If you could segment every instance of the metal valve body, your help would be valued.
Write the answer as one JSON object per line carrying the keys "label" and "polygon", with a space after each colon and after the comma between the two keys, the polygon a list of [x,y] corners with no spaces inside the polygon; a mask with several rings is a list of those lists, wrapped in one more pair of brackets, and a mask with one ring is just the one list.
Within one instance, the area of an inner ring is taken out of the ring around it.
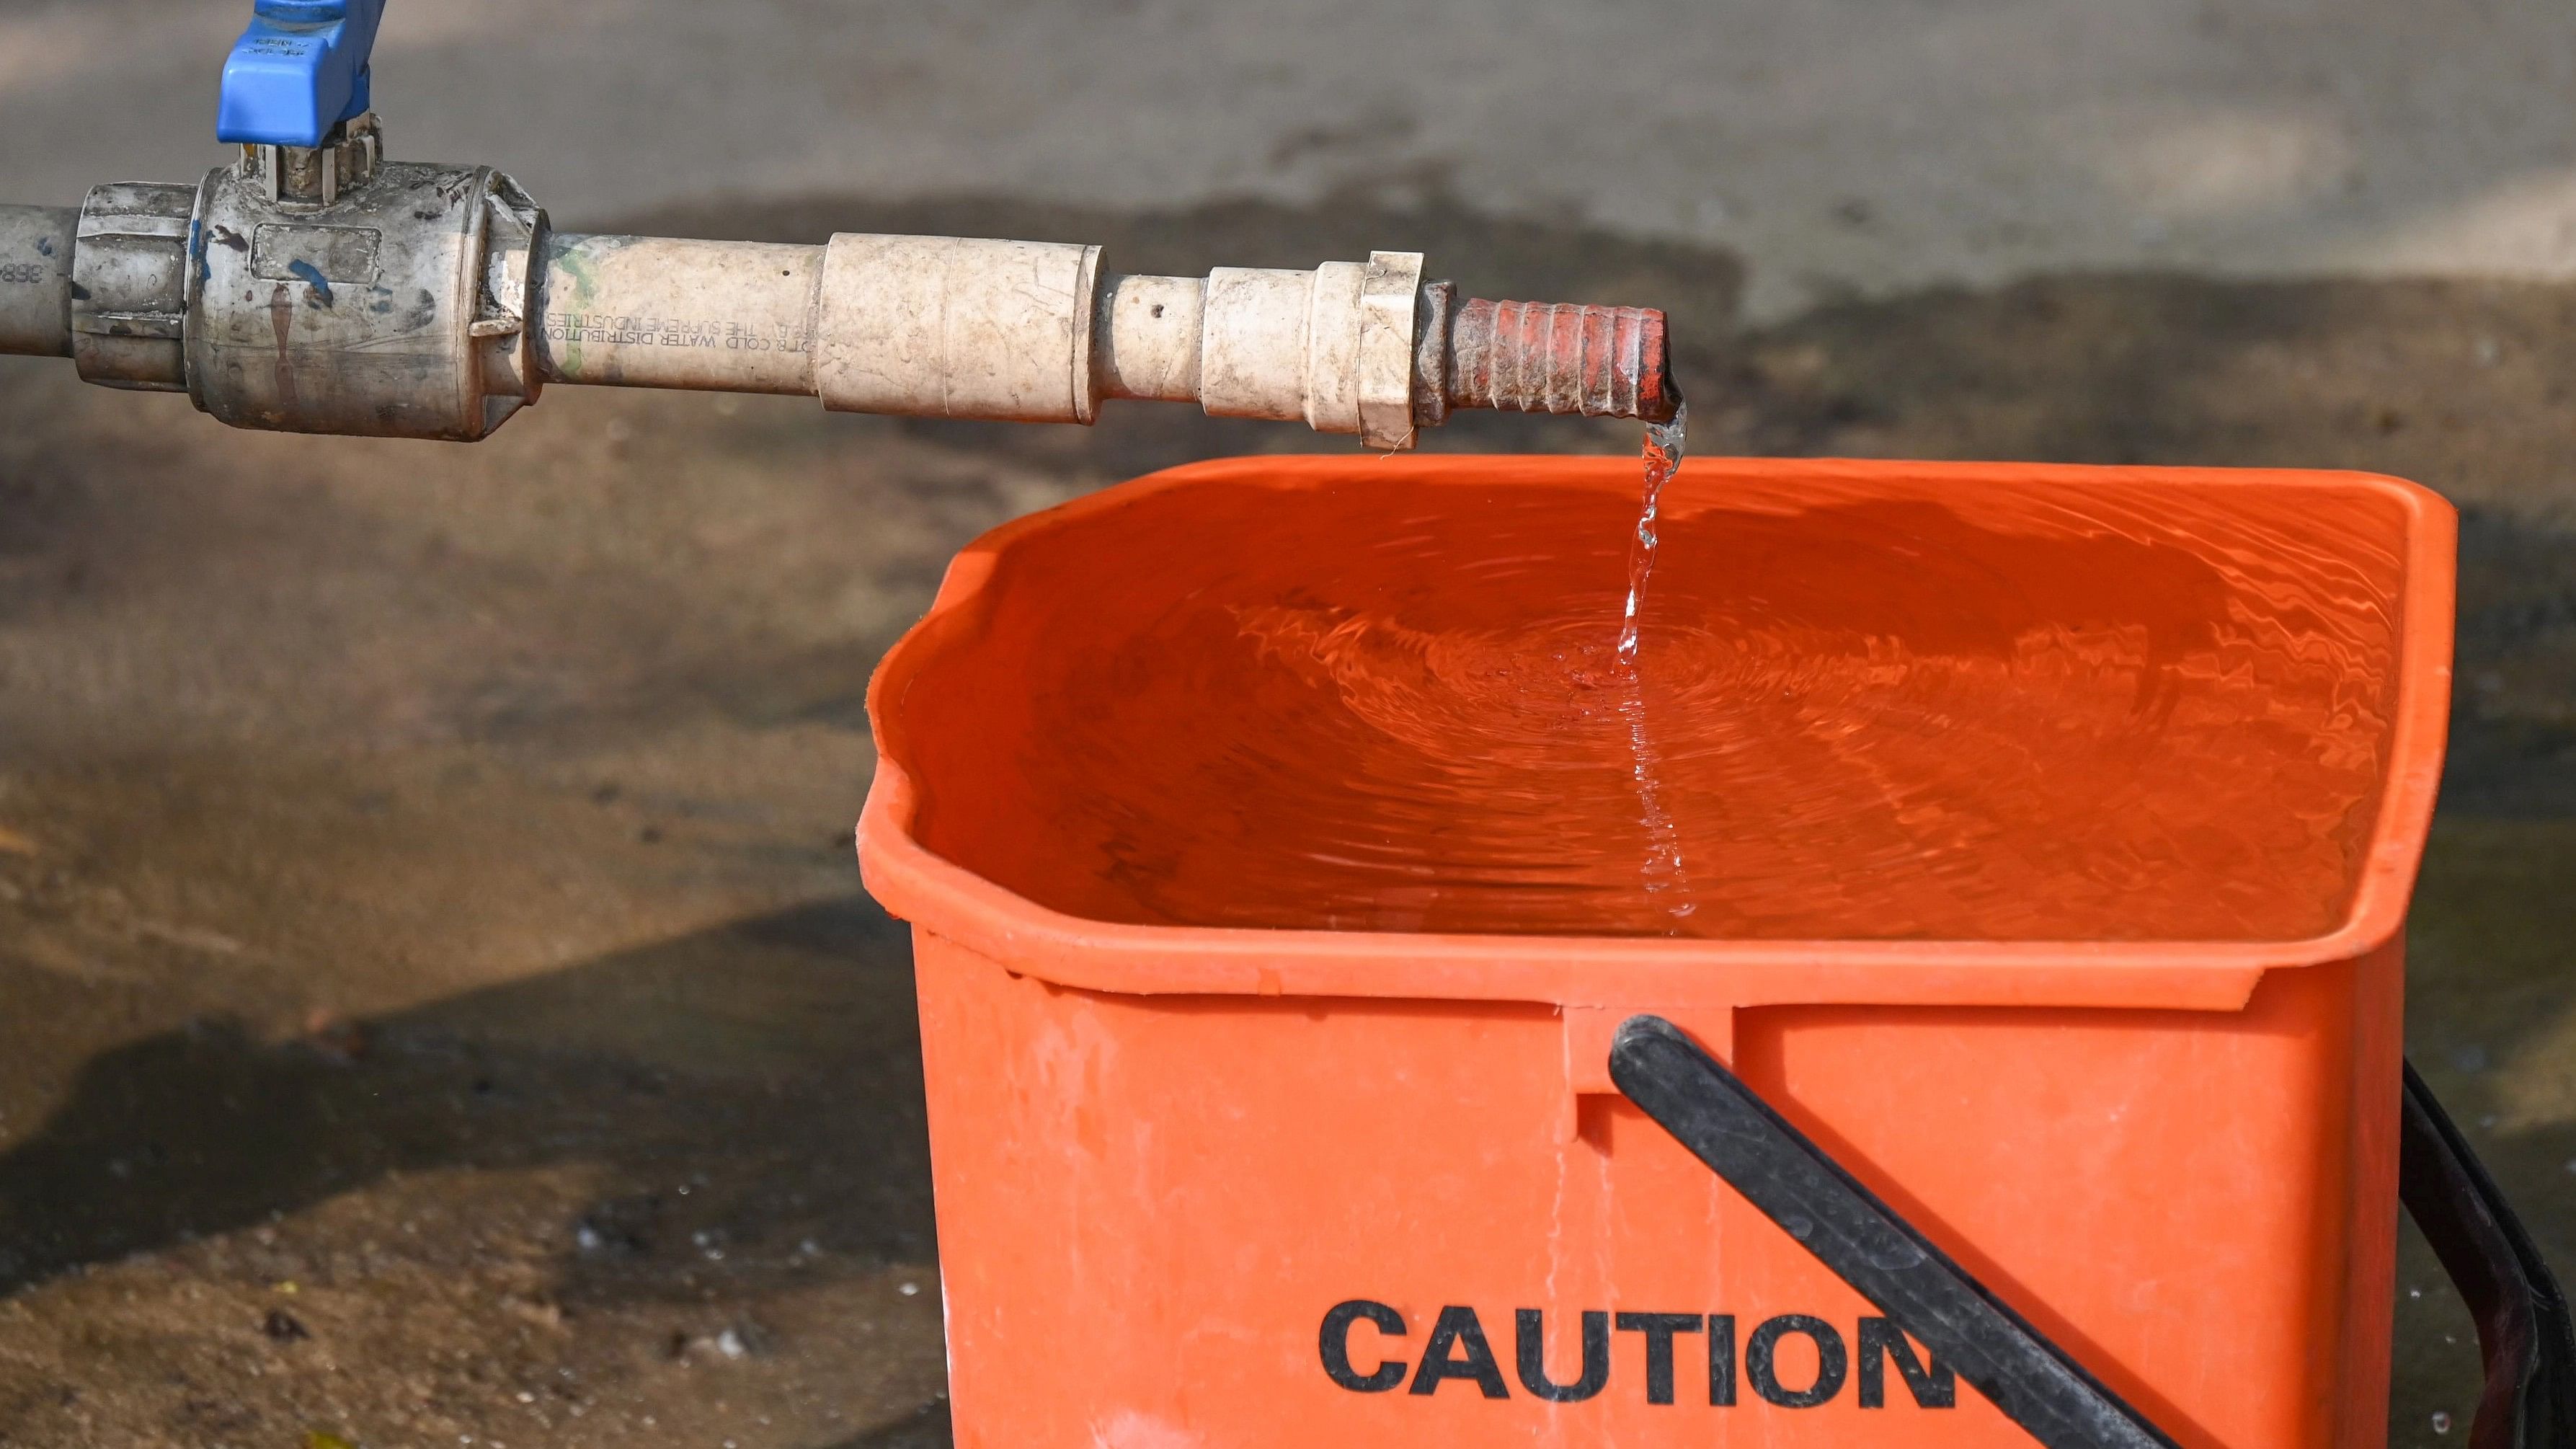
{"label": "metal valve body", "polygon": [[72,353],[84,379],[116,386],[187,391],[204,412],[241,427],[458,440],[481,439],[539,390],[527,337],[529,261],[545,218],[515,182],[489,168],[380,163],[325,206],[273,198],[249,165],[214,170],[199,186],[113,185],[95,189],[81,215],[71,301]]}

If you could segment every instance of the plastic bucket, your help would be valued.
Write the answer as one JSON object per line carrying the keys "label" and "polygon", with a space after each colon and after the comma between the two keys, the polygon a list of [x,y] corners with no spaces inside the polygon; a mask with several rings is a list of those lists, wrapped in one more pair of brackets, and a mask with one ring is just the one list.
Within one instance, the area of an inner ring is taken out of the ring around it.
{"label": "plastic bucket", "polygon": [[[1166,586],[1178,596],[1239,563],[1351,527],[1364,489],[1424,520],[1563,492],[1634,510],[1635,464],[1603,459],[1236,460],[1159,474],[1003,527],[960,556],[928,616],[888,655],[869,696],[881,758],[858,836],[871,892],[913,926],[957,1438],[965,1447],[2026,1443],[2014,1426],[1616,1092],[1606,1063],[1614,1028],[1638,1011],[1672,1020],[1984,1284],[2182,1444],[2247,1449],[2382,1443],[2393,1293],[2404,913],[2435,798],[2449,694],[2454,516],[2414,484],[2359,474],[1788,461],[1694,462],[1672,492],[1673,523],[1765,542],[1753,608],[1831,607],[1832,629],[1799,635],[1873,669],[1955,658],[1986,685],[1949,697],[1954,711],[2029,708],[2013,642],[2035,631],[2148,632],[2168,721],[2189,719],[2194,681],[2248,678],[2256,654],[2331,677],[2333,768],[2363,783],[2353,799],[2316,798],[2309,756],[2229,800],[2143,734],[2130,773],[2085,788],[2171,827],[2092,873],[2112,885],[2078,917],[2100,926],[2079,938],[1946,939],[1895,933],[1869,915],[1793,940],[1508,936],[1155,924],[1094,889],[1100,844],[1070,825],[1082,784],[1055,767],[1069,681],[1091,679],[1221,722],[1230,702],[1151,689],[1155,645],[1117,600]],[[2282,828],[2281,845],[2340,863],[2312,923],[2214,937],[2181,880],[2213,809]],[[1941,607],[1994,612],[1991,627],[1932,629],[1903,578],[1963,558]],[[2256,714],[2194,746],[2278,748],[2289,723]],[[2175,566],[2113,577],[2106,539]],[[1865,901],[1866,861],[1839,886],[1829,861],[1819,885]],[[1191,532],[1190,519],[1217,506],[1241,526]],[[2071,817],[2062,849],[2080,857],[2094,839]]]}

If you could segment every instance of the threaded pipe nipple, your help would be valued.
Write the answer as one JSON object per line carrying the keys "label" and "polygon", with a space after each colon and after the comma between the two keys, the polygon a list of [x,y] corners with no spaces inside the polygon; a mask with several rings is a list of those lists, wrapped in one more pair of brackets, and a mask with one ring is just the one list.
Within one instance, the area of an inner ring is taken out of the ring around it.
{"label": "threaded pipe nipple", "polygon": [[1444,398],[1448,408],[1480,408],[1669,421],[1681,399],[1671,381],[1665,313],[1654,309],[1471,299],[1457,304],[1448,319]]}

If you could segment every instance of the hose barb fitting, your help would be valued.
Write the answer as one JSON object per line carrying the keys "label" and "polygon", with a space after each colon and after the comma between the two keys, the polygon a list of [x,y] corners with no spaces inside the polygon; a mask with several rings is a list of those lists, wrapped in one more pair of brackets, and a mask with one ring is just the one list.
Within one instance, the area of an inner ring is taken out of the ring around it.
{"label": "hose barb fitting", "polygon": [[1473,299],[1457,304],[1449,283],[1435,283],[1425,289],[1433,321],[1425,329],[1421,371],[1442,381],[1436,391],[1447,408],[1476,408],[1670,421],[1681,398],[1671,379],[1665,314],[1656,309]]}

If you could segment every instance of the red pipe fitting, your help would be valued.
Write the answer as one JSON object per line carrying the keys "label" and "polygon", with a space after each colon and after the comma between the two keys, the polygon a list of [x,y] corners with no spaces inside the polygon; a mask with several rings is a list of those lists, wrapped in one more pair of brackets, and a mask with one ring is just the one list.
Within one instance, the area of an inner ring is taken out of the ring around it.
{"label": "red pipe fitting", "polygon": [[1632,418],[1653,422],[1670,421],[1681,398],[1671,379],[1665,313],[1653,309],[1470,299],[1450,309],[1445,284],[1434,284],[1442,289],[1435,297],[1433,334],[1446,333],[1440,393],[1447,408],[1480,408]]}

